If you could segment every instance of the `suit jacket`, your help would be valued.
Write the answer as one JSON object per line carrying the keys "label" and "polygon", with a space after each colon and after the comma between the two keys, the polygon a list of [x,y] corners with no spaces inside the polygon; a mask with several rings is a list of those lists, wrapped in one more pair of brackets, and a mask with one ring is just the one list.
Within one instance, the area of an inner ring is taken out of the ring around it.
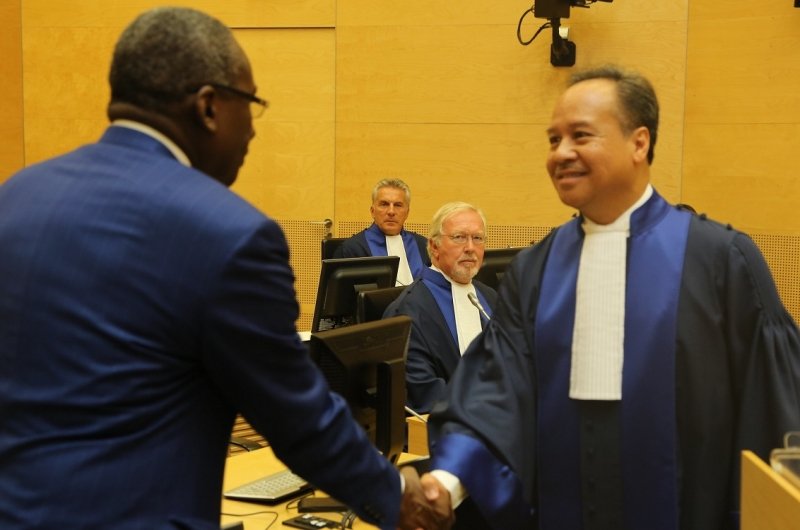
{"label": "suit jacket", "polygon": [[268,439],[277,456],[310,482],[352,506],[363,517],[393,529],[399,508],[400,482],[397,472],[376,452],[340,397],[331,394],[296,333],[297,306],[286,242],[280,226],[213,179],[176,161],[161,143],[140,132],[111,126],[98,143],[23,170],[0,187],[0,387],[0,528],[185,528],[218,530],[223,469],[233,420],[238,410]]}
{"label": "suit jacket", "polygon": [[[355,234],[341,243],[334,253],[334,258],[367,257],[372,256],[365,234],[373,225],[364,230]],[[412,235],[417,245],[420,260],[412,260],[408,248],[406,253],[409,260],[409,265],[413,277],[416,278],[420,275],[423,269],[431,265],[429,257],[427,253],[427,239],[421,235],[413,232],[402,230],[404,232]]]}
{"label": "suit jacket", "polygon": [[[461,359],[461,354],[457,343],[433,295],[421,278],[414,281],[384,312],[384,318],[400,315],[406,315],[412,317],[412,328],[406,365],[407,402],[409,407],[418,412],[426,413],[431,410],[435,402],[444,397],[446,385]],[[478,281],[472,281],[476,289],[488,303],[487,311],[491,311],[498,295],[493,289]]]}

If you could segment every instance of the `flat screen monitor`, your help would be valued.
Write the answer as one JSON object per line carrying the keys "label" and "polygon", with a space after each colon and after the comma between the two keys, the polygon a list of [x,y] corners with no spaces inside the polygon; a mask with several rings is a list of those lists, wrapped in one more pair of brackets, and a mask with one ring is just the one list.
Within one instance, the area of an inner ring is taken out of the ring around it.
{"label": "flat screen monitor", "polygon": [[325,376],[332,390],[345,398],[356,420],[364,429],[379,451],[394,463],[403,450],[405,442],[405,365],[411,327],[411,317],[399,316],[310,334],[310,355]]}
{"label": "flat screen monitor", "polygon": [[322,262],[311,332],[322,331],[356,324],[357,297],[359,292],[395,286],[400,257],[394,256],[378,256],[353,258],[325,259]]}
{"label": "flat screen monitor", "polygon": [[484,253],[484,258],[481,267],[474,279],[476,279],[496,290],[497,290],[504,274],[508,266],[519,251],[526,247],[509,247],[511,248],[493,249],[486,249]]}
{"label": "flat screen monitor", "polygon": [[361,323],[364,322],[382,319],[385,311],[388,307],[406,288],[405,286],[397,286],[384,289],[379,289],[361,292],[358,296],[357,303],[357,322]]}

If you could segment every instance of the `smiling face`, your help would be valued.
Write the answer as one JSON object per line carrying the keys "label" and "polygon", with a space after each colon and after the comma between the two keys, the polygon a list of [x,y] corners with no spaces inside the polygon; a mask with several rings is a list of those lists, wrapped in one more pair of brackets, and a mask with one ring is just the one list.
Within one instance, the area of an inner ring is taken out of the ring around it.
{"label": "smiling face", "polygon": [[600,224],[610,223],[636,202],[643,192],[649,180],[647,153],[649,145],[649,133],[646,127],[639,127],[631,131],[625,131],[621,121],[622,117],[614,82],[606,79],[593,79],[577,83],[566,90],[557,103],[547,132],[550,145],[546,166],[554,186],[562,202],[581,211],[583,215]]}
{"label": "smiling face", "polygon": [[432,263],[454,281],[461,284],[469,284],[478,271],[482,263],[485,249],[483,244],[475,244],[471,237],[467,238],[464,244],[459,244],[453,241],[450,236],[464,235],[469,236],[485,236],[485,227],[481,217],[475,210],[463,210],[455,213],[446,219],[442,224],[442,233],[429,240],[429,251]]}

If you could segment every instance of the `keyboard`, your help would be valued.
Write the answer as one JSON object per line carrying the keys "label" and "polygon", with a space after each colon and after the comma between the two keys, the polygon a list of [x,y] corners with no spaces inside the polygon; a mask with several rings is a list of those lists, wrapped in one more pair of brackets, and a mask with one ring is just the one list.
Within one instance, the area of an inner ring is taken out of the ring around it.
{"label": "keyboard", "polygon": [[231,499],[271,504],[275,504],[309,491],[313,490],[313,486],[303,479],[289,470],[286,470],[272,474],[225,492],[224,496]]}

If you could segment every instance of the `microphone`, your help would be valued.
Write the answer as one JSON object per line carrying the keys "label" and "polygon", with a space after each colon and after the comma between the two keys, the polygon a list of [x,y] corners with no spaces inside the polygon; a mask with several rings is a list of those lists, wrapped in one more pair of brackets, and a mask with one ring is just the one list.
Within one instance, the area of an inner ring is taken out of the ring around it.
{"label": "microphone", "polygon": [[427,423],[427,419],[409,407],[405,405],[405,411],[407,412],[424,423]]}
{"label": "microphone", "polygon": [[480,302],[477,297],[474,293],[471,292],[467,295],[470,302],[478,309],[480,313],[488,322],[491,318],[487,313]]}

